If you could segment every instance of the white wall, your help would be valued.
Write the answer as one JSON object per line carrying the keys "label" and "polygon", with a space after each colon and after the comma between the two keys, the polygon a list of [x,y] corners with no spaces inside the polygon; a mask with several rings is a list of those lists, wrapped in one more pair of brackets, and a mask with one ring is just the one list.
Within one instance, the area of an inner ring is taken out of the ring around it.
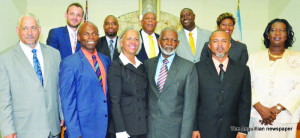
{"label": "white wall", "polygon": [[[285,18],[291,23],[295,30],[296,38],[300,28],[296,25],[300,23],[299,15],[296,14],[297,5],[299,5],[299,0],[287,0],[283,1],[273,0],[241,0],[240,6],[241,12],[243,35],[243,42],[247,44],[248,50],[250,53],[264,48],[262,41],[262,35],[267,24],[270,20],[276,17]],[[230,12],[236,15],[237,7],[237,0],[161,0],[161,10],[172,14],[178,17],[182,8],[187,7],[193,9],[196,16],[196,23],[200,28],[204,28],[212,31],[216,29],[216,19],[222,12]],[[85,0],[27,0],[27,11],[35,14],[39,17],[42,27],[42,31],[40,39],[41,42],[45,43],[50,29],[53,28],[66,25],[64,14],[68,5],[73,2],[79,2],[85,7]],[[117,17],[126,13],[138,10],[139,3],[138,0],[89,0],[89,21],[93,22],[99,27],[101,37],[104,33],[102,27],[104,18],[110,14],[117,16]],[[15,31],[15,20],[10,20],[7,22],[1,22],[1,27],[5,26],[4,31],[0,33],[1,36],[5,34],[5,38],[0,36],[0,51],[4,49],[2,44],[5,44],[4,47],[8,47],[7,42],[3,43],[3,40],[18,40]],[[1,19],[13,18],[16,19],[19,13],[15,8],[9,8],[5,6],[4,11],[8,11],[14,13],[9,16],[3,14],[3,12],[0,12]],[[300,43],[296,42],[293,49],[300,51],[300,48],[295,47]],[[11,5],[13,3],[8,0],[2,0],[2,1]],[[23,1],[21,0],[13,0],[16,1]],[[4,23],[7,25],[2,25]]]}

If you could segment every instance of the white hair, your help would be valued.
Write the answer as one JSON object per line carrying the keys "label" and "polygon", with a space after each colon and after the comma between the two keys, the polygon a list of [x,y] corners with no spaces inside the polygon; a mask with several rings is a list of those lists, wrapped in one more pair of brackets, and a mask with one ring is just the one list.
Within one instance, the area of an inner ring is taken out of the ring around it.
{"label": "white hair", "polygon": [[19,18],[17,25],[17,27],[20,27],[21,21],[23,17],[33,17],[35,19],[38,26],[39,28],[40,26],[39,20],[37,16],[31,13],[24,13],[26,14],[22,14]]}
{"label": "white hair", "polygon": [[[131,30],[137,32],[138,34],[138,38],[140,41],[140,36],[139,32],[135,29],[130,27],[126,28],[125,28],[123,32],[119,35],[117,42],[118,42],[117,45],[117,49],[120,54],[122,52],[122,48],[120,44],[123,40],[123,38],[127,31]],[[138,49],[135,54],[136,55],[140,52],[141,48],[141,46],[137,45],[139,46]]]}

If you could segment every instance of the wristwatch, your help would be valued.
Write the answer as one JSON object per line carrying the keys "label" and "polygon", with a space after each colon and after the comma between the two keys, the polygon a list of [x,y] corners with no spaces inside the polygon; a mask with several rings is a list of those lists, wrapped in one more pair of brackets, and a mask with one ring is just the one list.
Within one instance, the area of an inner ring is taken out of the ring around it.
{"label": "wristwatch", "polygon": [[276,105],[276,109],[280,111],[282,111],[282,107],[280,105]]}

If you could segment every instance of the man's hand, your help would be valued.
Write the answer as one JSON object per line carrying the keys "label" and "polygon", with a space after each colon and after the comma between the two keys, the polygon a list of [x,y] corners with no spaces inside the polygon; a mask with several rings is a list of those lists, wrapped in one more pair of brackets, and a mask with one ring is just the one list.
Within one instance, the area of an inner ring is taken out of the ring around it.
{"label": "man's hand", "polygon": [[3,138],[17,138],[17,137],[16,133],[14,133],[9,135],[8,135]]}
{"label": "man's hand", "polygon": [[198,131],[193,131],[192,136],[192,138],[202,138],[200,136],[200,132]]}
{"label": "man's hand", "polygon": [[236,136],[236,138],[246,138],[246,134],[245,134],[238,132]]}
{"label": "man's hand", "polygon": [[261,122],[261,124],[268,125],[268,124],[272,125],[272,123],[276,118],[276,114],[273,114],[271,108],[266,107],[262,105],[259,102],[255,104],[254,107],[258,112],[263,120],[259,122]]}

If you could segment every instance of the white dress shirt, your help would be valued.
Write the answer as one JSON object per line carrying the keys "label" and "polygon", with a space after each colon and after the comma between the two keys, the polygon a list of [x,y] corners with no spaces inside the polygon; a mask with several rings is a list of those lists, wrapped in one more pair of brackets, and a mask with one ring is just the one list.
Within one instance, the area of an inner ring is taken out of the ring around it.
{"label": "white dress shirt", "polygon": [[[149,57],[150,52],[149,41],[149,37],[147,36],[149,36],[146,32],[145,33],[143,29],[141,32],[144,46],[147,56]],[[151,35],[153,39],[154,43],[156,57],[159,53],[159,49],[157,41],[155,34],[156,33],[152,33]]]}
{"label": "white dress shirt", "polygon": [[[32,47],[31,49],[28,45],[27,47],[24,43],[23,44],[21,40],[19,43],[21,47],[22,50],[26,56],[28,60],[32,66],[33,67],[34,67],[33,62],[33,58]],[[39,41],[38,40],[36,47],[34,48],[38,51],[36,53],[40,64],[42,72],[42,76],[44,77],[44,64],[43,57]]]}
{"label": "white dress shirt", "polygon": [[119,57],[124,65],[131,64],[136,68],[138,68],[139,65],[143,63],[141,62],[136,58],[138,57],[135,57],[135,62],[136,64],[135,65],[131,62],[130,61],[123,53],[122,51],[119,56]]}
{"label": "white dress shirt", "polygon": [[[268,50],[263,50],[251,55],[249,60],[247,64],[249,66],[251,74],[252,100],[252,105],[253,105],[259,102],[263,105],[270,108],[279,104],[283,105],[286,109],[277,115],[275,122],[280,123],[294,123],[299,122],[300,114],[300,53],[287,50],[285,50],[283,57],[274,61],[269,60]],[[261,120],[261,116],[253,106],[252,106],[251,111],[251,117],[256,118]]]}
{"label": "white dress shirt", "polygon": [[197,39],[197,27],[196,27],[191,31],[187,31],[189,30],[183,29],[187,38],[187,39],[190,44],[189,39],[189,33],[191,32],[192,34],[192,36],[194,40],[195,50],[196,48],[197,43],[196,45]]}

